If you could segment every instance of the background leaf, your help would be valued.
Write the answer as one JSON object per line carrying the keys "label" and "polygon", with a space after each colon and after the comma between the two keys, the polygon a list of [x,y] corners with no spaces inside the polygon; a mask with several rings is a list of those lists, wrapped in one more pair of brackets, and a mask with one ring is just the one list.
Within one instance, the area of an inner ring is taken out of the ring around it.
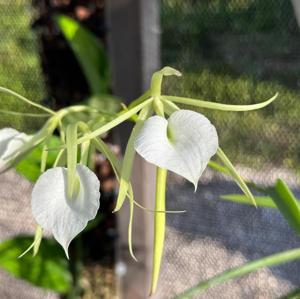
{"label": "background leaf", "polygon": [[63,250],[59,247],[55,241],[50,239],[44,239],[41,244],[38,255],[34,257],[32,255],[28,254],[18,260],[18,256],[28,248],[32,242],[32,237],[21,237],[23,236],[10,239],[0,243],[0,266],[14,276],[25,280],[39,287],[53,290],[60,293],[67,293],[70,288],[72,279],[68,267],[68,261],[65,259]]}
{"label": "background leaf", "polygon": [[58,26],[69,43],[84,73],[90,88],[91,94],[108,93],[109,91],[109,86],[110,78],[109,73],[108,60],[103,46],[99,39],[91,32],[75,20],[65,15],[57,15],[55,18]]}
{"label": "background leaf", "polygon": [[[255,206],[256,204],[255,199],[252,193],[244,180],[239,174],[229,159],[225,154],[221,148],[219,147],[216,154],[218,157],[223,163],[227,169],[229,174],[234,180],[239,187],[244,193],[253,203]],[[224,172],[226,170],[218,169],[218,171]],[[216,167],[216,163],[213,164],[215,164],[214,167]]]}
{"label": "background leaf", "polygon": [[266,191],[272,198],[277,207],[288,222],[290,226],[294,229],[297,234],[300,234],[300,205],[293,193],[284,181],[279,178],[276,182],[275,186],[270,188],[266,189]]}
{"label": "background leaf", "polygon": [[[244,204],[253,205],[253,203],[246,195],[238,194],[227,194],[225,195],[221,195],[220,198],[224,200],[231,201],[238,203]],[[277,208],[276,204],[273,201],[271,197],[265,196],[254,196],[257,206],[264,207],[273,208]]]}
{"label": "background leaf", "polygon": [[[43,149],[43,144],[41,144],[38,146],[27,155],[24,159],[19,162],[15,168],[16,168],[17,172],[24,176],[27,179],[32,182],[36,181],[40,175],[40,169],[41,157]],[[55,160],[57,155],[57,151],[52,151],[52,150],[48,152],[48,154],[46,166],[48,168],[52,166]],[[49,145],[48,143],[49,148],[54,148],[59,146],[60,145],[60,141],[59,137],[55,136],[52,136],[49,141]]]}
{"label": "background leaf", "polygon": [[300,258],[300,248],[297,248],[268,256],[247,263],[241,266],[233,268],[216,275],[208,280],[200,282],[195,286],[187,290],[174,298],[178,299],[197,298],[196,296],[202,293],[207,289],[211,287],[219,284],[224,283],[233,279],[244,275],[258,270],[261,268],[269,266],[273,266],[289,262]]}

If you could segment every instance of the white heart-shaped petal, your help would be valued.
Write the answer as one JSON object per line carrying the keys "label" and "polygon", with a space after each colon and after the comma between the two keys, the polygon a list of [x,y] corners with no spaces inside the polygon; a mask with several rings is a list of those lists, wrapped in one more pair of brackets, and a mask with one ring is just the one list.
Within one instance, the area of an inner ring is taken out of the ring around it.
{"label": "white heart-shaped petal", "polygon": [[4,128],[0,130],[0,171],[1,171],[7,168],[10,163],[11,159],[13,156],[13,154],[27,142],[32,138],[32,137],[18,131],[12,128]]}
{"label": "white heart-shaped petal", "polygon": [[38,224],[43,228],[52,232],[54,237],[63,247],[68,258],[68,247],[73,238],[81,232],[86,226],[89,220],[95,219],[100,204],[99,200],[100,196],[100,183],[96,175],[90,169],[83,165],[77,164],[76,170],[80,180],[80,191],[76,198],[67,199],[67,169],[62,167],[52,168],[41,175],[33,188],[31,202],[33,215]]}
{"label": "white heart-shaped petal", "polygon": [[159,116],[154,116],[145,121],[144,125],[135,141],[135,149],[145,160],[159,167],[167,169],[176,173],[182,176],[194,184],[196,189],[198,181],[207,164],[212,156],[216,153],[218,146],[218,136],[215,128],[206,117],[199,113],[188,110],[180,110],[172,113],[168,120]]}

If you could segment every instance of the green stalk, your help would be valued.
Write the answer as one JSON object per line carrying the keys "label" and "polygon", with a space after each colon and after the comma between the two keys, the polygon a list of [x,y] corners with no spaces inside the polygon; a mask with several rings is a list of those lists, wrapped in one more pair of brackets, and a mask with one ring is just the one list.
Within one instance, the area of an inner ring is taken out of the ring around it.
{"label": "green stalk", "polygon": [[98,129],[97,129],[89,134],[80,138],[79,138],[77,143],[80,144],[88,140],[93,139],[105,133],[131,117],[143,108],[149,104],[153,101],[153,98],[149,98],[140,104],[134,107],[126,112],[121,114],[116,118]]}
{"label": "green stalk", "polygon": [[203,108],[218,110],[229,111],[247,111],[260,109],[268,105],[276,99],[278,95],[278,93],[277,92],[274,96],[267,100],[263,102],[255,104],[247,105],[232,105],[206,101],[198,99],[194,99],[182,97],[163,95],[161,97],[162,100],[169,100],[169,101],[192,106]]}
{"label": "green stalk", "polygon": [[146,106],[140,111],[136,124],[132,130],[131,134],[127,143],[124,157],[120,175],[120,183],[119,192],[114,212],[117,212],[122,206],[126,197],[130,183],[130,179],[132,171],[135,154],[134,144],[135,140],[141,129],[145,121],[152,112],[150,105]]}
{"label": "green stalk", "polygon": [[78,194],[80,186],[80,184],[78,176],[76,171],[77,159],[77,127],[78,127],[77,123],[75,124],[71,124],[67,126],[66,134],[67,158],[67,195],[69,199],[71,199]]}
{"label": "green stalk", "polygon": [[50,113],[39,114],[35,113],[30,113],[22,112],[12,111],[8,110],[0,109],[0,113],[12,115],[16,116],[33,117],[42,118],[49,117],[50,115]]}
{"label": "green stalk", "polygon": [[50,109],[51,108],[44,107],[44,106],[37,103],[33,102],[26,98],[11,90],[3,87],[0,87],[0,92],[1,92],[14,96],[30,105],[31,105],[40,109],[52,115],[56,115],[56,112]]}
{"label": "green stalk", "polygon": [[216,153],[219,158],[227,168],[229,173],[235,181],[240,188],[244,193],[253,203],[255,207],[257,207],[254,196],[243,179],[239,174],[229,159],[220,147],[218,147],[217,153]]}
{"label": "green stalk", "polygon": [[[155,213],[154,218],[154,236],[153,259],[152,280],[151,284],[150,295],[155,293],[157,286],[159,276],[162,257],[163,253],[165,235],[165,231],[166,213]],[[167,169],[157,168],[156,187],[156,196],[155,211],[166,211],[166,202],[165,204],[166,196],[166,189]]]}
{"label": "green stalk", "polygon": [[218,274],[210,279],[202,282],[191,288],[179,295],[174,298],[179,299],[183,299],[192,298],[199,295],[205,290],[211,287],[228,281],[241,276],[255,271],[259,269],[264,267],[273,266],[281,264],[295,260],[300,258],[300,248],[298,248],[268,256],[245,264],[239,267],[236,267]]}

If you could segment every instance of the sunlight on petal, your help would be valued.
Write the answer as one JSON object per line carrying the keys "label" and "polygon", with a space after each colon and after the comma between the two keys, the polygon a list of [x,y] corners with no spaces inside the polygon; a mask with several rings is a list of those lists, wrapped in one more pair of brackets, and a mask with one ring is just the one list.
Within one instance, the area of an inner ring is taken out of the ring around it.
{"label": "sunlight on petal", "polygon": [[77,165],[76,170],[80,179],[80,191],[76,196],[71,199],[67,199],[67,169],[62,167],[58,167],[50,169],[40,176],[33,189],[31,202],[33,215],[39,225],[43,228],[52,232],[54,237],[63,247],[68,258],[68,247],[70,243],[86,226],[89,221],[95,218],[100,204],[99,200],[100,196],[100,183],[96,175],[90,169],[83,165]]}
{"label": "sunlight on petal", "polygon": [[211,157],[216,153],[218,146],[218,136],[215,128],[206,117],[199,113],[188,110],[180,110],[173,113],[168,120],[159,116],[153,116],[146,121],[135,142],[135,149],[145,160],[159,167],[170,170],[192,182],[196,188],[199,179]]}

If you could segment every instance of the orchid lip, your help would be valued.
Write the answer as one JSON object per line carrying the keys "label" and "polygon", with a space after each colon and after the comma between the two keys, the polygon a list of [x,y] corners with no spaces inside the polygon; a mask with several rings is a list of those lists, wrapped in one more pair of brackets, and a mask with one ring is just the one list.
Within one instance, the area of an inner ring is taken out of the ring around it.
{"label": "orchid lip", "polygon": [[53,168],[48,170],[40,176],[33,189],[31,202],[33,215],[39,225],[43,228],[52,232],[53,236],[63,247],[68,258],[68,248],[70,243],[86,226],[89,221],[95,218],[100,205],[99,201],[100,193],[100,183],[96,175],[84,165],[78,164],[76,167],[76,171],[80,180],[80,189],[78,195],[69,200],[67,194],[67,169],[62,167]]}
{"label": "orchid lip", "polygon": [[199,179],[210,159],[216,153],[218,146],[218,136],[215,128],[206,117],[199,113],[188,110],[180,110],[171,114],[168,120],[160,116],[154,116],[145,121],[144,125],[135,141],[135,150],[147,161],[157,166],[171,171],[185,178],[194,184],[196,190]]}

